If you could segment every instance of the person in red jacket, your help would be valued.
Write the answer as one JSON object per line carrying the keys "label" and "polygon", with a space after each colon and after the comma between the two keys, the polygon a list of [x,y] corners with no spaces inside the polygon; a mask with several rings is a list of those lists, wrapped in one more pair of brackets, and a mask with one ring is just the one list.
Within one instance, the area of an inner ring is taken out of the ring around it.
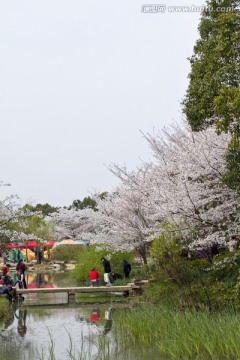
{"label": "person in red jacket", "polygon": [[7,264],[3,266],[2,269],[2,275],[5,276],[6,276],[9,271],[10,264]]}
{"label": "person in red jacket", "polygon": [[99,274],[95,269],[94,267],[89,273],[89,277],[91,284],[91,286],[95,286],[99,285]]}

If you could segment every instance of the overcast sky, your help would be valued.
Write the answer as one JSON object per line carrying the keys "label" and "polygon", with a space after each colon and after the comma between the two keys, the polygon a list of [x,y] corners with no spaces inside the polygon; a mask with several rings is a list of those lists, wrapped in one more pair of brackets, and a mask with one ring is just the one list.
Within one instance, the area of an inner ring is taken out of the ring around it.
{"label": "overcast sky", "polygon": [[[170,12],[166,6],[164,13],[142,13],[142,2],[134,0],[80,0],[0,0],[0,117],[1,121],[0,142],[0,161],[1,173],[0,180],[11,183],[11,187],[0,187],[0,198],[13,193],[19,196],[23,203],[48,203],[54,206],[70,205],[74,199],[82,199],[97,191],[112,191],[119,182],[103,164],[117,163],[133,170],[142,161],[152,157],[140,131],[151,133],[182,119],[180,103],[186,91],[190,67],[187,58],[192,55],[193,47],[198,37],[199,11]],[[191,0],[168,0],[167,5],[193,5]],[[203,5],[204,1],[196,0],[196,6]]]}

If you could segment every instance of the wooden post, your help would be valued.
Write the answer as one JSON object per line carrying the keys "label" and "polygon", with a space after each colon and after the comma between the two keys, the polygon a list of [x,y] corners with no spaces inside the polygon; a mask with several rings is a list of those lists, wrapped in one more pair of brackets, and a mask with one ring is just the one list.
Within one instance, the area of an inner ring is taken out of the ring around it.
{"label": "wooden post", "polygon": [[75,293],[68,293],[68,304],[75,304]]}
{"label": "wooden post", "polygon": [[26,248],[26,261],[28,264],[28,241],[25,242]]}

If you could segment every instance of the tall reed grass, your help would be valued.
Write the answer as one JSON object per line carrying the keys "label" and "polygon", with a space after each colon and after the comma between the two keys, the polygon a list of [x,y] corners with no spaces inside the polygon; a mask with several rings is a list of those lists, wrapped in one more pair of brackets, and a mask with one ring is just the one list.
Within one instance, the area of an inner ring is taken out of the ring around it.
{"label": "tall reed grass", "polygon": [[159,358],[166,359],[192,359],[233,360],[240,359],[240,343],[239,339],[240,333],[240,314],[236,314],[234,310],[221,313],[210,313],[205,309],[200,311],[188,310],[181,312],[177,311],[163,310],[156,306],[152,307],[147,306],[139,308],[135,308],[127,311],[124,315],[120,313],[114,326],[114,333],[117,340],[123,347],[128,348],[130,344],[139,348],[139,346],[145,349],[155,349],[156,355],[159,354]]}
{"label": "tall reed grass", "polygon": [[[74,342],[68,328],[65,328],[69,341],[69,347],[65,351],[65,355],[64,359],[79,360],[160,360],[173,360],[177,359],[188,360],[235,360],[240,359],[240,313],[235,312],[234,309],[211,313],[205,308],[195,310],[191,309],[177,310],[165,309],[158,306],[150,306],[146,304],[122,311],[124,309],[116,309],[112,314],[113,325],[110,333],[105,334],[102,327],[97,327],[93,333],[89,326],[89,334],[86,335],[80,334],[78,341]],[[49,332],[49,344],[38,353],[36,359],[41,360],[59,360],[56,354],[56,349],[52,335]]]}

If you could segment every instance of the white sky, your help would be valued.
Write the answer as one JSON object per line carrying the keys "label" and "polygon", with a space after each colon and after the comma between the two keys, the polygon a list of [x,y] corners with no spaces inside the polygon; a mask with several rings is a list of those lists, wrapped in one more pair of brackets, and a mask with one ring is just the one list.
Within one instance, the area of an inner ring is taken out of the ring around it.
{"label": "white sky", "polygon": [[[185,93],[188,83],[187,75],[191,71],[187,57],[192,55],[193,47],[198,36],[197,29],[201,12],[169,12],[152,14],[141,12],[142,2],[134,0],[85,0],[0,0],[0,118],[1,122],[0,141],[0,180],[11,183],[12,187],[0,187],[0,198],[13,193],[19,195],[23,203],[48,203],[54,206],[68,206],[76,199],[82,199],[97,191],[112,191],[119,181],[109,172],[104,164],[116,163],[120,165],[125,165],[132,171],[143,160],[148,160],[151,156],[149,149],[139,130],[152,133],[182,118],[180,103]],[[204,4],[204,0],[179,0],[165,1],[158,4],[197,6]]]}

